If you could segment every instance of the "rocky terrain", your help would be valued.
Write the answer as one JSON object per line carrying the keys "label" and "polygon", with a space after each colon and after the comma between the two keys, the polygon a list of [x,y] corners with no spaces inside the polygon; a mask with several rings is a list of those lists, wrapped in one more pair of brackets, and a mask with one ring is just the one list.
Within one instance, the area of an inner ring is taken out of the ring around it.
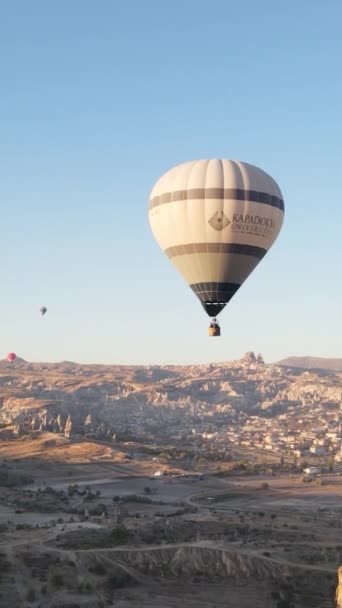
{"label": "rocky terrain", "polygon": [[0,424],[11,428],[18,437],[30,431],[60,433],[66,437],[83,436],[95,439],[112,439],[132,436],[157,439],[163,441],[183,433],[190,433],[193,427],[204,422],[221,428],[224,423],[242,424],[248,415],[257,414],[270,407],[278,415],[287,411],[291,406],[309,403],[311,411],[323,403],[340,404],[342,392],[342,371],[320,370],[307,371],[281,365],[265,365],[261,356],[256,357],[250,352],[242,360],[218,364],[191,366],[122,366],[82,365],[66,362],[55,364],[29,363],[19,359],[11,363],[3,360],[0,364]]}
{"label": "rocky terrain", "polygon": [[[234,482],[210,478],[201,481],[195,486],[188,481],[175,479],[171,484],[165,479],[155,480],[150,491],[146,491],[148,480],[136,474],[135,478],[122,477],[119,484],[115,473],[106,481],[93,479],[88,465],[84,480],[76,484],[64,481],[52,467],[38,482],[0,490],[0,513],[6,506],[7,514],[1,525],[0,548],[0,607],[88,608],[153,606],[157,608],[234,608],[249,608],[251,600],[256,608],[332,608],[337,579],[337,568],[342,559],[342,509],[340,505],[341,481],[331,478],[324,487],[303,488],[299,479],[270,480],[266,487],[260,479],[237,478]],[[77,468],[71,467],[73,482],[79,474]],[[14,474],[14,465],[7,465],[8,473]],[[214,501],[207,504],[208,493]]]}
{"label": "rocky terrain", "polygon": [[333,608],[338,566],[342,563],[342,479],[337,472],[324,474],[306,484],[302,470],[287,453],[283,456],[230,443],[230,437],[261,424],[266,427],[281,420],[291,436],[300,422],[305,433],[329,433],[338,441],[342,384],[342,372],[265,364],[262,357],[249,353],[240,360],[200,366],[118,366],[31,363],[19,359],[0,363],[0,607],[35,608],[197,608]]}

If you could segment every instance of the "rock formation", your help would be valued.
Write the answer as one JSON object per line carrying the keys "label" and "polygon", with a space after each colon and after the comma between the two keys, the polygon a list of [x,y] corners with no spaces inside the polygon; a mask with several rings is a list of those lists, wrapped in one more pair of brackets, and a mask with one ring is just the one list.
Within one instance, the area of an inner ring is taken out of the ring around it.
{"label": "rock formation", "polygon": [[336,590],[336,608],[342,608],[342,566],[340,566],[338,570],[338,586]]}

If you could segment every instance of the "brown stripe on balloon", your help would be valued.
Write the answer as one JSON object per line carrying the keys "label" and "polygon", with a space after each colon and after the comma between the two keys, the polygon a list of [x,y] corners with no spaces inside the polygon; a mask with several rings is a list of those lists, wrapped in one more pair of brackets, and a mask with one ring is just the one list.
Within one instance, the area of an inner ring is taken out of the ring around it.
{"label": "brown stripe on balloon", "polygon": [[263,248],[246,244],[228,243],[207,243],[195,243],[173,246],[170,247],[165,250],[166,255],[171,259],[177,256],[202,253],[217,253],[245,255],[255,257],[261,260],[267,252],[267,250]]}
{"label": "brown stripe on balloon", "polygon": [[219,200],[235,200],[260,203],[274,207],[284,211],[284,203],[283,199],[265,192],[260,192],[252,190],[248,190],[231,188],[197,188],[186,190],[180,190],[172,192],[167,192],[150,199],[149,208],[150,210],[158,206],[174,202],[189,200],[202,200],[206,199]]}

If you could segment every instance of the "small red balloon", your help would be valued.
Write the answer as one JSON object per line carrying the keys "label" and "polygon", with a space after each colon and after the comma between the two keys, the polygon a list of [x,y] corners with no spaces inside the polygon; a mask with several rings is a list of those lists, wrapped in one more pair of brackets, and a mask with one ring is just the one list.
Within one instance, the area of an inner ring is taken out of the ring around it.
{"label": "small red balloon", "polygon": [[14,353],[9,353],[8,352],[7,359],[9,362],[13,362],[16,358],[16,354]]}

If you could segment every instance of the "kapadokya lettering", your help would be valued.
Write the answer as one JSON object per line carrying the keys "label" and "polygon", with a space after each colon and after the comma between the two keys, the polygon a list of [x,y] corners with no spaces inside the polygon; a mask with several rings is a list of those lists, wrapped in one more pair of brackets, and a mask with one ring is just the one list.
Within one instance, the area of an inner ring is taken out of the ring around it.
{"label": "kapadokya lettering", "polygon": [[234,213],[233,215],[232,222],[234,223],[250,225],[251,224],[257,226],[264,226],[270,229],[274,228],[274,221],[270,218],[262,216],[256,215]]}

